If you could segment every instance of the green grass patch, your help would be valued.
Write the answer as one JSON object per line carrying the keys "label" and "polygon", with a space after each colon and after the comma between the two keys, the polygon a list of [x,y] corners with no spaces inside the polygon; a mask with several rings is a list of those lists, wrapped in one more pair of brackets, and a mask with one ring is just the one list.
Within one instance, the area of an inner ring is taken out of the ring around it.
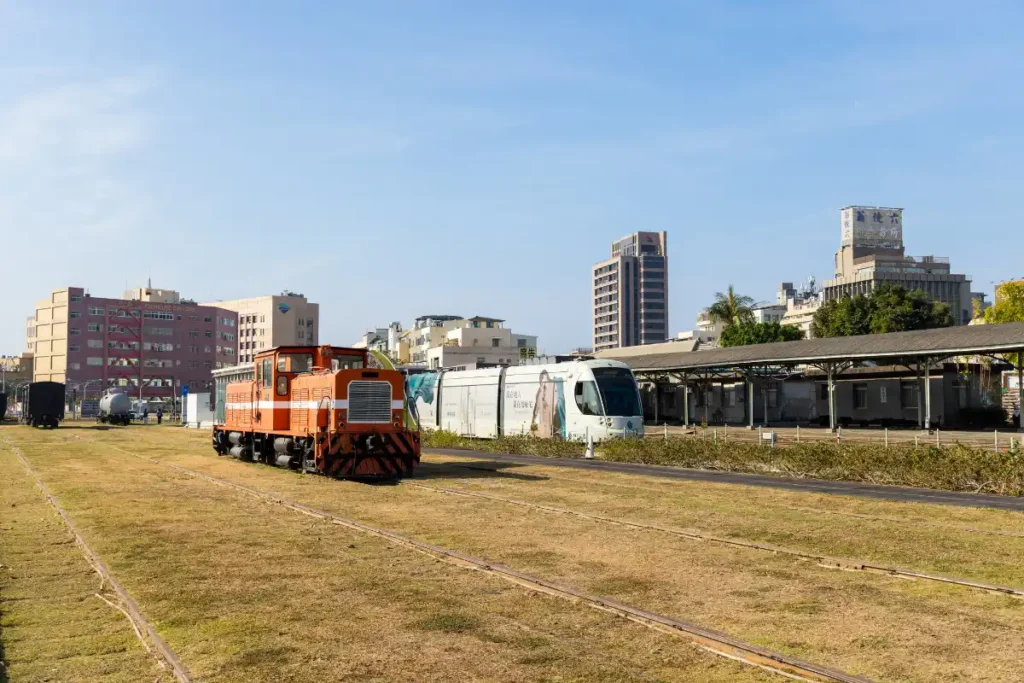
{"label": "green grass patch", "polygon": [[[1024,454],[1020,451],[997,452],[960,444],[945,446],[882,445],[878,444],[817,442],[774,447],[745,443],[718,443],[690,438],[616,440],[601,444],[598,451],[601,458],[610,461],[846,481],[853,481],[1016,496],[1024,495]],[[537,455],[551,457],[580,457],[584,451],[580,443],[523,436],[512,436],[486,440],[462,437],[446,432],[436,431],[425,434],[422,446],[429,449],[464,449],[488,452]]]}

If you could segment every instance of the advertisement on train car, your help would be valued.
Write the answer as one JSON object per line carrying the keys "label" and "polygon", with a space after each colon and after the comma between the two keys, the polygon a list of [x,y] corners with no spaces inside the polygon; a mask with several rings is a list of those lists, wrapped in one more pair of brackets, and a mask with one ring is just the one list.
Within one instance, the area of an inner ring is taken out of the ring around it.
{"label": "advertisement on train car", "polygon": [[564,377],[557,375],[552,376],[545,368],[536,379],[531,378],[527,381],[510,382],[506,384],[504,399],[504,428],[506,434],[531,434],[541,438],[566,437],[566,419]]}
{"label": "advertisement on train car", "polygon": [[437,423],[437,386],[439,373],[431,372],[412,375],[408,378],[409,404],[414,409],[414,418],[418,419],[421,428],[433,428]]}

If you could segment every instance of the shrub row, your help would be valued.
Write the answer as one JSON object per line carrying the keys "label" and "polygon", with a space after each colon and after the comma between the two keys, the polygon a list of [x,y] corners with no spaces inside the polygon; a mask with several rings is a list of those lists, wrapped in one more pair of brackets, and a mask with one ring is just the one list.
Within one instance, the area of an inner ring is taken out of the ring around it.
{"label": "shrub row", "polygon": [[[957,491],[992,493],[1017,496],[1024,495],[1024,454],[1019,450],[998,452],[957,444],[939,447],[933,446],[893,445],[888,447],[878,444],[818,442],[796,444],[772,448],[746,443],[716,444],[712,442],[685,438],[620,440],[601,444],[598,450],[601,460],[662,465],[702,469],[921,487]],[[426,433],[423,443],[425,448],[445,448],[554,457],[581,457],[584,447],[578,443],[523,436],[513,436],[487,440],[462,437],[446,432]]]}

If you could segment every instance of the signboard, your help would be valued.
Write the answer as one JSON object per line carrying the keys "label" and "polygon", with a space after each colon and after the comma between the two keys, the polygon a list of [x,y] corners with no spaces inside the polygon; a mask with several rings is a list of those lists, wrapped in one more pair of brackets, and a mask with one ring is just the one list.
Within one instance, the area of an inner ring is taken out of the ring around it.
{"label": "signboard", "polygon": [[842,246],[865,247],[887,249],[897,249],[903,246],[902,233],[902,209],[896,208],[850,206],[841,210],[842,230]]}
{"label": "signboard", "polygon": [[99,399],[83,399],[80,403],[79,409],[81,418],[92,418],[98,416],[99,412]]}

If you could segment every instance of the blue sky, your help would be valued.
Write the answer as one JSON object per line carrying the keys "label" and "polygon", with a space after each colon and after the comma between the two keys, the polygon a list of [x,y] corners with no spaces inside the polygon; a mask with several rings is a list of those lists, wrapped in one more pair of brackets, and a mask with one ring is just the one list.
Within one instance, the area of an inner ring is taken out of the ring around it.
{"label": "blue sky", "polygon": [[322,340],[350,344],[367,328],[428,313],[501,316],[514,330],[539,335],[541,348],[554,353],[590,344],[590,265],[606,257],[611,240],[637,230],[668,230],[670,250],[670,325],[674,331],[692,327],[697,311],[730,283],[757,299],[771,299],[779,281],[829,276],[840,235],[839,207],[853,202],[903,207],[907,253],[951,256],[954,269],[974,276],[976,290],[991,291],[993,281],[1022,276],[1019,201],[1024,143],[1024,10],[1019,3],[753,1],[375,2],[18,2],[0,2],[0,226],[6,288],[0,300],[0,354],[23,350],[23,319],[52,288],[78,284],[108,296],[146,280],[204,301],[297,290],[321,303]]}

